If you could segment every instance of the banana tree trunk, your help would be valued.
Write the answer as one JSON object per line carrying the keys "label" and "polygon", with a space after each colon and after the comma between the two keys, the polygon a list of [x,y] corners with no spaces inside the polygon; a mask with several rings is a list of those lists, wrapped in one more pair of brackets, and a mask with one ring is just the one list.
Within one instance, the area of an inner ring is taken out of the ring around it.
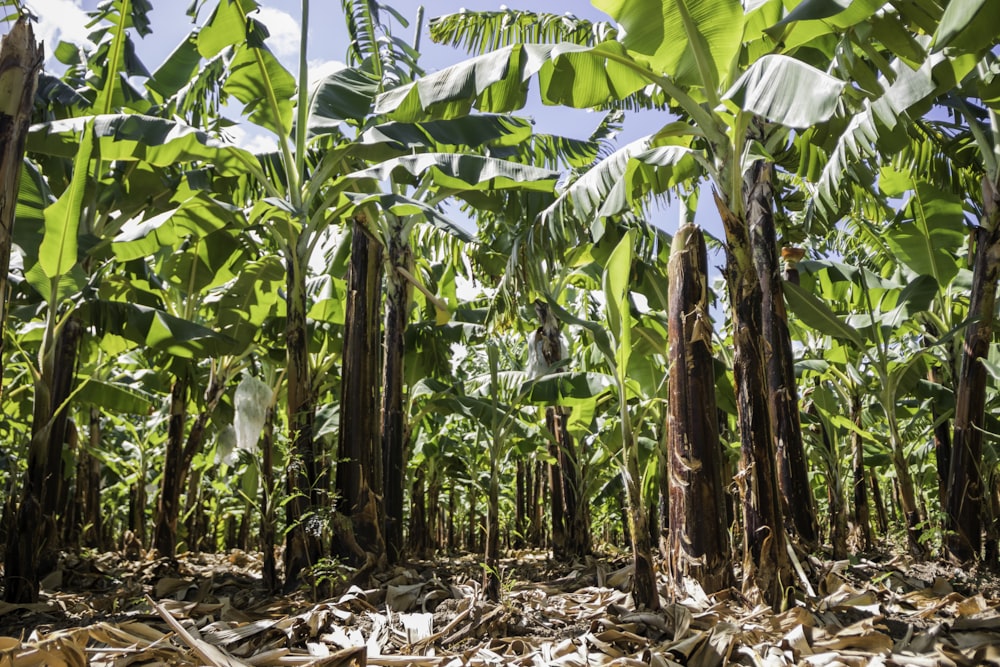
{"label": "banana tree trunk", "polygon": [[193,422],[185,440],[184,436],[188,383],[187,379],[177,379],[171,393],[171,415],[168,427],[168,440],[155,526],[153,545],[161,557],[171,557],[175,555],[181,492],[195,456],[201,448],[209,419],[223,396],[226,385],[226,374],[213,371],[204,398],[206,403]]}
{"label": "banana tree trunk", "polygon": [[58,532],[62,544],[70,548],[77,548],[79,544],[81,521],[81,496],[82,486],[85,482],[85,475],[81,475],[80,464],[82,448],[79,439],[79,432],[74,420],[70,418],[68,422],[65,443],[65,452],[70,460],[76,462],[72,467],[72,483],[66,485],[65,490],[60,499]]}
{"label": "banana tree trunk", "polygon": [[885,504],[882,497],[881,487],[878,478],[877,471],[873,468],[869,468],[868,473],[868,479],[871,486],[872,496],[876,511],[876,521],[879,532],[884,536],[888,530],[888,519]]}
{"label": "banana tree trunk", "polygon": [[3,83],[3,94],[0,98],[0,395],[2,395],[3,362],[7,355],[4,349],[4,332],[7,312],[9,263],[12,244],[12,233],[26,139],[30,123],[37,82],[37,76],[43,64],[42,50],[35,40],[32,27],[28,18],[22,16],[0,43],[0,79]]}
{"label": "banana tree trunk", "polygon": [[43,516],[52,517],[51,533],[47,540],[48,551],[43,553],[41,575],[45,574],[56,566],[57,550],[60,545],[60,537],[66,533],[66,522],[73,518],[66,512],[69,499],[72,476],[68,475],[64,461],[64,452],[72,452],[76,444],[76,427],[65,405],[71,395],[75,379],[77,358],[83,331],[82,325],[76,317],[70,317],[63,326],[58,338],[52,375],[51,429],[48,435],[47,476],[42,505]]}
{"label": "banana tree trunk", "polygon": [[408,286],[399,269],[408,269],[411,259],[409,241],[405,238],[403,220],[396,216],[389,216],[388,269],[386,276],[386,302],[381,431],[385,479],[385,505],[384,528],[386,554],[390,563],[397,563],[403,555],[403,517],[405,474],[406,464],[405,459],[404,368],[404,337],[407,320],[409,299]]}
{"label": "banana tree trunk", "polygon": [[[554,462],[549,467],[549,478],[551,494],[553,556],[557,558],[569,558],[583,556],[590,552],[589,517],[587,502],[581,496],[582,481],[575,442],[566,427],[570,416],[570,409],[555,405],[546,409],[546,424],[552,436],[549,446],[549,453]],[[535,310],[541,326],[535,332],[533,344],[538,345],[547,366],[551,367],[563,360],[565,352],[557,318],[543,301],[535,301]]]}
{"label": "banana tree trunk", "polygon": [[291,590],[298,586],[303,572],[316,563],[323,554],[319,532],[306,524],[317,518],[322,492],[317,466],[314,436],[315,407],[312,372],[308,350],[310,334],[306,320],[307,306],[305,253],[299,253],[294,243],[286,251],[286,303],[287,415],[291,442],[289,461],[286,467],[286,486],[288,497],[286,512],[285,589]]}
{"label": "banana tree trunk", "polygon": [[526,481],[527,465],[523,458],[517,458],[516,463],[515,486],[515,522],[514,526],[515,536],[513,546],[519,549],[525,547],[526,511],[527,506]]}
{"label": "banana tree trunk", "polygon": [[81,538],[81,545],[103,551],[105,547],[103,516],[101,510],[101,461],[91,453],[100,450],[102,441],[101,414],[99,408],[91,407],[89,417],[89,427],[88,432],[89,448],[82,448],[79,461],[77,482],[81,487],[80,499],[83,528]]}
{"label": "banana tree trunk", "polygon": [[786,529],[808,551],[814,550],[818,543],[814,503],[809,482],[799,416],[799,404],[781,275],[778,259],[777,240],[769,191],[750,223],[754,260],[762,290],[762,323],[765,336],[765,360],[767,367],[768,401],[771,411],[782,512]]}
{"label": "banana tree trunk", "polygon": [[[444,535],[432,546],[434,550],[445,546],[450,554],[458,548],[457,519],[458,497],[457,487],[454,483],[449,487],[447,511],[447,521],[439,520],[438,524],[443,526]],[[439,508],[438,501],[439,495],[433,493],[429,496],[431,504],[430,508],[434,511],[428,513],[433,516],[437,516],[445,511],[444,507]]]}
{"label": "banana tree trunk", "polygon": [[146,522],[145,512],[147,495],[145,482],[146,476],[145,469],[140,474],[138,480],[132,484],[129,490],[129,515],[128,524],[129,528],[122,540],[129,543],[129,548],[125,551],[132,551],[134,545],[135,555],[133,559],[138,558],[138,549],[144,549],[146,544]]}
{"label": "banana tree trunk", "polygon": [[591,552],[591,544],[589,504],[583,494],[583,479],[577,446],[567,427],[570,416],[569,408],[556,408],[558,428],[558,439],[560,443],[560,467],[563,484],[563,494],[565,525],[565,547],[567,556],[583,557]]}
{"label": "banana tree trunk", "polygon": [[667,446],[669,462],[669,532],[667,562],[675,582],[682,576],[692,576],[710,594],[730,586],[732,582],[722,471],[722,447],[717,430],[714,363],[712,353],[712,327],[708,311],[707,250],[701,228],[688,224],[680,228],[674,238],[668,267],[669,405]]}
{"label": "banana tree trunk", "polygon": [[76,317],[69,317],[56,332],[52,343],[44,342],[42,375],[36,381],[32,432],[22,498],[15,520],[16,529],[8,535],[5,565],[5,601],[15,603],[38,602],[40,578],[55,569],[58,546],[57,514],[66,491],[62,453],[69,425],[67,404],[74,384],[77,352],[83,329]]}
{"label": "banana tree trunk", "polygon": [[468,496],[468,529],[466,537],[466,549],[472,553],[478,550],[477,540],[478,532],[477,499],[477,494],[474,489],[469,489]]}
{"label": "banana tree trunk", "polygon": [[555,407],[547,407],[545,415],[547,428],[552,436],[547,445],[548,451],[551,462],[547,464],[548,478],[550,491],[549,504],[550,509],[551,543],[553,556],[557,559],[563,559],[567,557],[566,539],[566,517],[565,500],[563,496],[565,485],[563,481],[563,470],[560,464],[560,436],[563,431],[563,415],[557,413]]}
{"label": "banana tree trunk", "polygon": [[488,489],[488,496],[485,539],[484,548],[484,566],[483,593],[484,599],[494,602],[500,602],[499,541],[500,524],[499,517],[499,462],[495,460],[491,466],[491,474]]}
{"label": "banana tree trunk", "polygon": [[176,376],[171,389],[170,407],[161,486],[157,509],[156,523],[154,529],[153,546],[161,557],[174,557],[179,511],[179,503],[183,482],[180,473],[187,410],[188,390],[188,377],[183,371]]}
{"label": "banana tree trunk", "polygon": [[187,487],[183,514],[186,518],[185,525],[186,542],[190,551],[197,553],[202,551],[208,540],[208,527],[206,519],[206,513],[203,506],[203,491],[201,487],[201,483],[203,476],[203,472],[200,468],[191,471],[187,478]]}
{"label": "banana tree trunk", "polygon": [[[943,509],[947,503],[947,482],[952,454],[950,426],[950,420],[941,418],[941,412],[936,399],[931,402],[931,414],[934,425],[933,433],[939,498],[940,505]],[[928,374],[929,381],[935,384],[942,384],[944,380],[941,368],[938,364],[932,362]],[[943,529],[947,530],[947,521],[944,522]]]}
{"label": "banana tree trunk", "polygon": [[949,529],[945,534],[945,549],[950,559],[960,563],[980,558],[982,543],[981,507],[983,502],[982,461],[982,438],[987,380],[987,371],[981,360],[987,358],[992,337],[998,277],[1000,273],[1000,194],[987,177],[983,179],[984,221],[975,231],[976,247],[969,310],[971,322],[966,330],[962,362],[956,390],[955,428],[947,488],[947,513]]}
{"label": "banana tree trunk", "polygon": [[825,454],[824,458],[825,466],[824,475],[826,483],[829,534],[834,559],[848,558],[847,539],[847,508],[845,502],[843,477],[841,469],[839,448],[826,419],[821,416],[814,403],[809,403],[806,413],[815,420],[821,444]]}
{"label": "banana tree trunk", "polygon": [[[622,477],[626,495],[626,513],[634,567],[632,593],[637,607],[655,611],[660,609],[660,602],[652,556],[653,547],[648,520],[642,497],[640,472],[638,465],[638,451],[631,428],[629,426],[623,434],[623,448]],[[620,409],[624,417],[628,405],[622,405]],[[620,395],[624,398],[624,388],[620,388]]]}
{"label": "banana tree trunk", "polygon": [[872,534],[866,481],[863,442],[860,432],[862,427],[862,404],[860,395],[855,395],[852,400],[851,411],[851,418],[857,430],[851,433],[852,456],[854,515],[854,521],[860,532],[864,550],[870,550],[874,543]]}
{"label": "banana tree trunk", "polygon": [[736,215],[716,192],[715,200],[726,232],[726,274],[733,317],[734,359],[733,363],[741,450],[740,471],[737,477],[742,502],[744,528],[743,589],[751,598],[759,599],[777,608],[784,599],[784,587],[792,580],[782,521],[769,407],[763,348],[765,333],[761,319],[763,295],[754,264],[747,220],[771,213],[771,165],[758,160],[745,177],[744,190],[746,218]]}
{"label": "banana tree trunk", "polygon": [[425,558],[429,541],[429,525],[427,520],[425,484],[426,477],[425,464],[420,464],[414,474],[410,497],[410,516],[408,549],[411,555],[416,558]]}
{"label": "banana tree trunk", "polygon": [[829,466],[827,472],[827,495],[830,526],[830,538],[834,560],[848,558],[847,539],[848,535],[847,522],[847,510],[845,500],[839,448],[835,445],[833,436],[825,420],[821,420],[821,435],[824,446],[828,453]]}
{"label": "banana tree trunk", "polygon": [[276,490],[273,459],[275,436],[274,422],[276,412],[273,403],[267,407],[261,441],[262,498],[261,507],[261,526],[260,547],[263,552],[262,579],[266,590],[273,593],[280,589],[280,580],[277,571],[275,552],[276,542],[276,522],[277,510],[274,494]]}
{"label": "banana tree trunk", "polygon": [[929,556],[927,547],[922,538],[923,531],[922,518],[917,502],[917,496],[908,458],[906,454],[894,407],[894,395],[888,388],[887,384],[883,382],[882,403],[886,407],[887,423],[891,445],[890,458],[896,474],[895,480],[899,498],[899,506],[907,533],[907,543],[910,554],[919,559]]}
{"label": "banana tree trunk", "polygon": [[544,496],[545,478],[542,473],[544,464],[536,460],[529,471],[528,486],[531,490],[529,498],[529,545],[538,548],[544,548],[545,544],[544,516],[542,499]]}
{"label": "banana tree trunk", "polygon": [[380,375],[379,370],[381,277],[382,267],[381,246],[367,235],[361,221],[357,221],[354,230],[348,276],[342,379],[341,409],[336,480],[338,519],[334,528],[335,550],[355,566],[369,569],[385,558],[385,544],[382,532],[382,451],[379,433]]}

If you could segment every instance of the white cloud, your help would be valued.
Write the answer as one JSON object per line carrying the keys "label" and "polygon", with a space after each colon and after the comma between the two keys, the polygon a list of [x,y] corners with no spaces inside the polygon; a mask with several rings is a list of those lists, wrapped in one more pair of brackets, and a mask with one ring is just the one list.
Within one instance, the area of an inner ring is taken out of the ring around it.
{"label": "white cloud", "polygon": [[83,10],[78,1],[70,0],[30,0],[27,4],[29,9],[40,19],[34,27],[36,36],[39,41],[44,41],[46,52],[50,58],[60,40],[79,44],[86,43],[90,30],[86,26],[90,19]]}
{"label": "white cloud", "polygon": [[285,11],[263,6],[254,17],[266,26],[270,34],[266,43],[278,57],[297,57],[299,50],[301,31],[298,21]]}
{"label": "white cloud", "polygon": [[345,63],[335,60],[308,60],[309,85],[310,89],[323,79],[328,76],[346,67]]}
{"label": "white cloud", "polygon": [[233,143],[251,152],[256,154],[276,151],[278,147],[276,139],[272,135],[256,131],[252,128],[249,132],[245,125],[235,125],[226,129],[226,132],[230,137]]}

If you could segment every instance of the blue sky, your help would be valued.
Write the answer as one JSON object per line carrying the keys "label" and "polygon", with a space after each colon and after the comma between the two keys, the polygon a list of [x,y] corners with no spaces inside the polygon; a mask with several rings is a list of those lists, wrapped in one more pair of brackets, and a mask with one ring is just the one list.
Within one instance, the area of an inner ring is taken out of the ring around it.
{"label": "blue sky", "polygon": [[[347,33],[340,2],[332,0],[312,0],[309,5],[308,59],[311,78],[344,60],[347,48]],[[137,50],[146,67],[152,72],[169,55],[191,29],[190,18],[184,14],[191,0],[152,0],[153,9],[150,15],[153,33],[136,42]],[[87,33],[85,12],[95,9],[100,0],[27,0],[27,5],[41,18],[36,33],[46,44],[46,52],[50,54],[60,40],[85,41]],[[294,74],[297,70],[300,35],[301,3],[297,0],[260,0],[261,7],[258,17],[270,30],[269,47]],[[458,49],[433,44],[426,28],[429,18],[457,11],[497,10],[503,6],[499,0],[436,0],[425,3],[425,19],[420,42],[421,64],[428,73],[462,61],[467,56]],[[536,93],[529,96],[528,106],[519,113],[533,118],[537,132],[584,138],[591,133],[601,118],[601,113],[542,105]],[[655,131],[666,122],[662,114],[649,113],[628,115],[619,142],[623,144]],[[592,20],[610,20],[584,0],[548,0],[543,10],[550,13],[569,13]],[[267,150],[275,144],[267,133],[248,124],[241,124],[234,132],[233,139],[252,150]],[[670,208],[652,213],[654,223],[670,232],[678,226],[676,208]],[[390,5],[409,20],[413,20],[421,3],[414,0],[397,0]],[[699,213],[699,222],[715,233],[721,233],[714,210],[709,211],[703,206]],[[211,0],[201,9],[200,23],[207,19],[215,2]],[[396,35],[411,41],[413,33],[413,24]],[[537,3],[509,3],[512,8],[537,8]],[[240,113],[237,108],[231,113],[234,118]],[[703,195],[703,205],[711,198]],[[58,66],[53,58],[48,64]]]}
{"label": "blue sky", "polygon": [[[308,59],[311,71],[318,71],[330,63],[344,60],[347,47],[347,34],[340,1],[312,0],[310,4]],[[180,43],[191,27],[190,18],[184,14],[191,0],[154,0],[151,15],[153,34],[137,41],[138,54],[151,72]],[[100,0],[27,0],[27,4],[40,16],[39,37],[46,41],[46,51],[50,54],[59,40],[82,41],[86,39],[85,12],[96,8]],[[269,46],[293,74],[297,69],[301,8],[299,0],[262,0],[259,18],[270,30]],[[420,46],[422,66],[428,73],[456,63],[467,57],[461,51],[432,43],[427,30],[427,21],[432,17],[462,10],[495,10],[503,6],[499,0],[436,0],[425,3],[425,17]],[[593,130],[600,118],[599,114],[582,110],[546,107],[534,96],[524,113],[533,117],[540,132],[557,133],[575,137],[585,137]],[[593,20],[609,20],[607,16],[583,0],[549,0],[543,10],[552,13],[570,13]],[[625,128],[622,140],[629,141],[652,131],[664,123],[660,119],[633,115]],[[420,3],[413,0],[398,0],[390,5],[412,22]],[[207,20],[214,2],[207,2],[198,21]],[[413,26],[397,34],[411,41]]]}

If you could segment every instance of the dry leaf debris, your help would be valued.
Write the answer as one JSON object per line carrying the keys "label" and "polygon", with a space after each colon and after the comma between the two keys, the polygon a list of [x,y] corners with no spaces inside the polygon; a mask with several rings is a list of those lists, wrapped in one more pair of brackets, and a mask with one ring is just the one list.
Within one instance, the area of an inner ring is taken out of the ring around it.
{"label": "dry leaf debris", "polygon": [[475,560],[468,558],[398,567],[366,591],[355,586],[328,600],[308,602],[305,593],[275,598],[262,589],[253,554],[185,555],[177,561],[128,561],[112,553],[89,559],[67,555],[60,570],[47,579],[42,604],[0,606],[0,662],[0,667],[165,665],[272,666],[407,665],[433,667],[645,665],[711,667],[730,664],[776,667],[788,665],[905,667],[1000,665],[1000,588],[991,579],[940,565],[809,560],[811,586],[819,593],[778,614],[764,606],[752,607],[734,590],[707,597],[691,580],[671,590],[661,578],[664,609],[655,613],[636,609],[628,592],[631,568],[593,560],[560,570],[536,554],[523,554],[505,564],[506,587],[499,605],[480,600]]}

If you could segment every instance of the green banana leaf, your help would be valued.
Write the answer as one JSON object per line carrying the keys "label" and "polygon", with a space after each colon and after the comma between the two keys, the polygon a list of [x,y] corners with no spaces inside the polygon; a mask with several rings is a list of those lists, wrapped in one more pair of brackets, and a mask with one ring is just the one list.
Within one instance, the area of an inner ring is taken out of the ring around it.
{"label": "green banana leaf", "polygon": [[96,142],[95,150],[102,160],[143,161],[158,167],[169,167],[185,162],[203,161],[213,164],[220,175],[231,176],[247,173],[248,165],[260,168],[257,159],[249,152],[211,137],[205,132],[180,122],[138,114],[109,114],[105,115],[77,117],[32,125],[27,145],[29,151],[64,157],[74,157],[79,148],[81,134],[90,125]]}
{"label": "green banana leaf", "polygon": [[836,316],[826,303],[801,287],[787,281],[783,283],[785,299],[790,310],[809,327],[817,331],[851,343],[858,349],[862,349],[865,345],[858,331]]}
{"label": "green banana leaf", "polygon": [[519,392],[524,394],[527,402],[544,405],[576,406],[592,402],[596,398],[612,391],[615,385],[614,378],[603,373],[587,372],[562,372],[550,374],[525,382]]}
{"label": "green banana leaf", "polygon": [[635,59],[646,64],[654,71],[668,74],[680,84],[686,86],[701,86],[714,92],[725,85],[742,42],[744,24],[744,12],[742,4],[737,0],[663,0],[656,2],[645,0],[592,0],[595,6],[608,14],[624,28],[623,43]]}

